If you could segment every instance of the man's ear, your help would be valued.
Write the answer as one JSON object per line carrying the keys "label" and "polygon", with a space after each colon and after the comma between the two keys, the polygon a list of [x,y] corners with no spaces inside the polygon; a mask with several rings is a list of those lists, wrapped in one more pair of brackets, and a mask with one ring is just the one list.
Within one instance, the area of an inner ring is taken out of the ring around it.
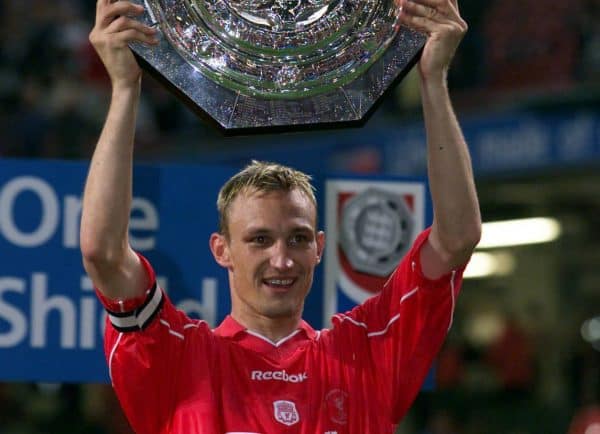
{"label": "man's ear", "polygon": [[318,231],[316,235],[317,249],[317,264],[320,263],[322,258],[325,246],[325,235],[323,231]]}
{"label": "man's ear", "polygon": [[231,268],[232,265],[230,255],[228,244],[225,236],[221,234],[217,233],[213,233],[210,237],[209,243],[211,251],[215,259],[218,264],[225,268]]}

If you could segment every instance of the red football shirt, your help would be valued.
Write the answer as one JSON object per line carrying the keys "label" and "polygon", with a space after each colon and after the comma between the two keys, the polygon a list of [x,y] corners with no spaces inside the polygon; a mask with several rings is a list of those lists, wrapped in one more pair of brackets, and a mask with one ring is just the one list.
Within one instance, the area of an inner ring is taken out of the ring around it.
{"label": "red football shirt", "polygon": [[[229,316],[213,331],[204,321],[192,320],[175,308],[168,298],[155,283],[142,299],[136,301],[114,302],[103,299],[112,325],[106,327],[105,347],[112,383],[133,429],[139,434],[265,434],[278,433],[311,434],[391,434],[416,396],[451,324],[455,300],[462,280],[462,268],[434,281],[426,279],[421,273],[419,251],[428,234],[426,230],[421,234],[380,293],[348,313],[334,315],[332,328],[316,331],[304,322],[289,336],[276,343],[245,328]],[[148,263],[143,261],[154,282],[154,273]]]}

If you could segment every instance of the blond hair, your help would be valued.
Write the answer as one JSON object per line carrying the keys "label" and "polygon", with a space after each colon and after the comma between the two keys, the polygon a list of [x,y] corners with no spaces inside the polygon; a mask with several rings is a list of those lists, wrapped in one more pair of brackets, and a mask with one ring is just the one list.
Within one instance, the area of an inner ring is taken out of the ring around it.
{"label": "blond hair", "polygon": [[223,186],[219,192],[217,202],[217,207],[219,215],[219,232],[228,237],[228,215],[229,209],[235,198],[241,193],[249,190],[266,193],[276,191],[283,191],[288,192],[297,189],[307,197],[315,205],[315,213],[317,204],[314,192],[315,189],[311,183],[311,176],[295,169],[275,163],[252,160],[250,164],[227,181]]}

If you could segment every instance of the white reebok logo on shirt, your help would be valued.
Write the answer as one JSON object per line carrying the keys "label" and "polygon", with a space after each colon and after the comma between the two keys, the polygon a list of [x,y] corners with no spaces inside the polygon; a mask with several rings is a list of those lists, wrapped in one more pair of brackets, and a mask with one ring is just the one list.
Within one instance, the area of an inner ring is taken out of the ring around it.
{"label": "white reebok logo on shirt", "polygon": [[299,383],[304,381],[308,379],[308,376],[306,372],[302,373],[289,375],[285,370],[275,371],[265,371],[253,370],[251,373],[251,379],[259,381],[267,381],[271,380],[287,382],[295,383]]}

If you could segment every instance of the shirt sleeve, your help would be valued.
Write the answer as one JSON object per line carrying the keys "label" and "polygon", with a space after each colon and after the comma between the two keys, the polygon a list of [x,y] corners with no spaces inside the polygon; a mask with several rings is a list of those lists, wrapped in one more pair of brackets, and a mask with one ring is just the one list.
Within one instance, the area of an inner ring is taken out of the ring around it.
{"label": "shirt sleeve", "polygon": [[383,393],[382,402],[392,403],[389,409],[392,423],[397,423],[405,413],[418,393],[430,367],[443,342],[452,323],[455,302],[462,282],[463,266],[435,280],[428,279],[423,275],[420,262],[420,250],[430,234],[430,227],[418,236],[409,252],[403,259],[389,279],[380,293],[349,312],[335,315],[333,319],[334,328],[340,328],[338,335],[351,337],[351,345],[363,347],[367,349],[362,358],[362,366],[371,372],[366,376],[372,379],[375,388]]}
{"label": "shirt sleeve", "polygon": [[182,312],[177,310],[166,294],[157,284],[154,271],[148,261],[140,255],[143,264],[150,278],[151,286],[142,297],[125,300],[111,300],[96,292],[107,311],[104,348],[108,364],[110,379],[124,411],[133,429],[137,434],[166,433],[174,411],[178,388],[181,384],[181,370],[177,368],[183,361],[187,335],[193,331],[204,336],[200,341],[207,345],[210,330],[205,322],[191,320]]}

